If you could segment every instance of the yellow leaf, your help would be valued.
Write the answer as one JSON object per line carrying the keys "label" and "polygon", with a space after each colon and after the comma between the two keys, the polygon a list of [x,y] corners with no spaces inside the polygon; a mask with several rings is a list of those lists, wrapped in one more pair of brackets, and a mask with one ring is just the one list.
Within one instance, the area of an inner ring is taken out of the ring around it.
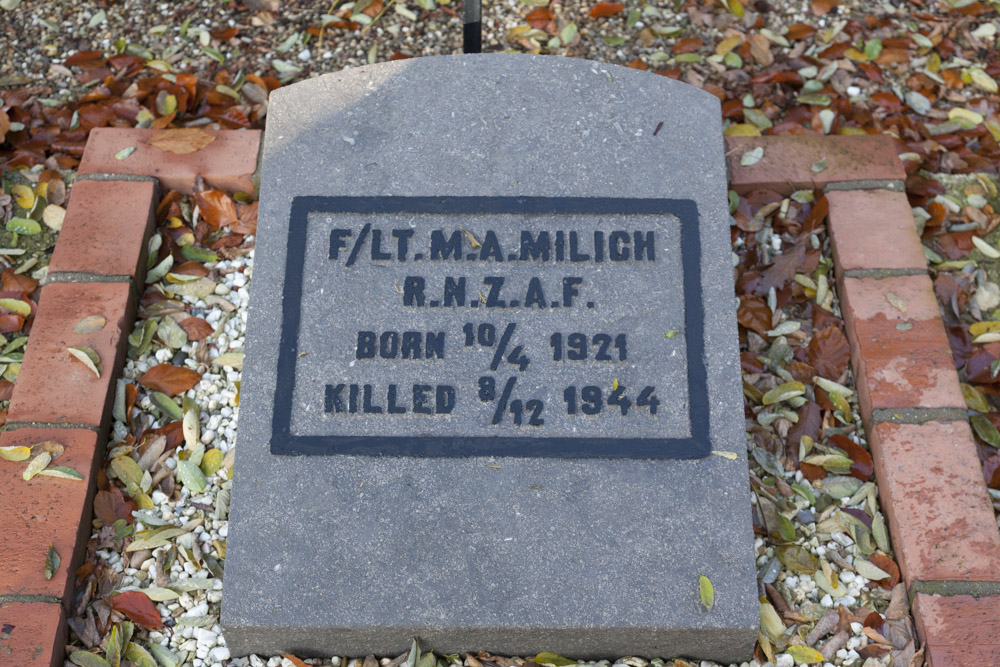
{"label": "yellow leaf", "polygon": [[740,1],[741,0],[723,0],[729,12],[738,18],[742,18],[744,14],[744,8]]}
{"label": "yellow leaf", "polygon": [[787,651],[793,658],[797,664],[811,664],[824,661],[823,655],[815,649],[807,646],[794,645],[788,647]]}
{"label": "yellow leaf", "polygon": [[11,194],[14,198],[16,204],[26,210],[31,210],[34,206],[36,200],[35,195],[29,186],[22,184],[11,186]]}
{"label": "yellow leaf", "polygon": [[972,83],[978,88],[988,93],[997,93],[1000,88],[995,80],[983,70],[978,68],[972,68],[968,73]]}
{"label": "yellow leaf", "polygon": [[29,304],[19,299],[7,298],[0,298],[0,307],[10,312],[15,313],[24,317],[28,317],[31,312],[31,308]]}
{"label": "yellow leaf", "polygon": [[715,53],[718,55],[723,56],[731,51],[743,42],[743,38],[738,35],[733,35],[721,41],[716,47]]}
{"label": "yellow leaf", "polygon": [[730,137],[737,136],[761,136],[760,129],[755,125],[747,123],[742,123],[738,124],[733,124],[724,130],[724,136]]}
{"label": "yellow leaf", "polygon": [[782,384],[772,389],[765,393],[762,399],[763,405],[771,405],[794,397],[803,395],[805,392],[805,388],[802,382],[793,381]]}
{"label": "yellow leaf", "polygon": [[983,123],[984,119],[983,115],[973,111],[961,108],[953,108],[948,113],[949,120],[954,121],[966,121],[974,125],[978,125]]}
{"label": "yellow leaf", "polygon": [[974,338],[985,333],[993,333],[1000,332],[1000,321],[984,321],[980,322],[977,322],[970,325],[970,333]]}
{"label": "yellow leaf", "polygon": [[0,447],[0,458],[10,461],[18,462],[28,459],[31,453],[31,448],[24,446],[6,446],[4,447]]}
{"label": "yellow leaf", "polygon": [[224,455],[219,449],[209,449],[203,456],[200,467],[206,476],[214,475],[219,470],[223,463]]}
{"label": "yellow leaf", "polygon": [[779,615],[771,604],[767,602],[763,602],[759,604],[760,624],[761,629],[764,633],[772,642],[781,637],[785,630],[785,626]]}

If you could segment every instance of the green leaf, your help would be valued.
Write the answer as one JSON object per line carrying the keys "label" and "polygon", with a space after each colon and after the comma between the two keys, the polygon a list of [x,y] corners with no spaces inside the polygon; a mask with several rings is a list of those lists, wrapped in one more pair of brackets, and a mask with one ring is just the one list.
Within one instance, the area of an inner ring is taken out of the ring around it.
{"label": "green leaf", "polygon": [[207,485],[207,481],[199,466],[189,461],[183,460],[177,462],[177,476],[180,482],[193,494],[199,494],[203,492]]}
{"label": "green leaf", "polygon": [[159,644],[152,643],[149,648],[150,652],[162,667],[178,667],[181,663],[180,659],[171,651],[167,648]]}
{"label": "green leaf", "polygon": [[802,484],[794,483],[790,485],[794,492],[808,501],[811,505],[815,505],[816,501],[815,495],[810,488]]}
{"label": "green leaf", "polygon": [[970,421],[977,435],[987,444],[995,448],[1000,448],[1000,433],[989,419],[981,415],[975,415],[970,417]]}
{"label": "green leaf", "polygon": [[181,252],[184,257],[189,260],[204,263],[214,262],[220,260],[217,254],[207,249],[191,245],[181,247]]}
{"label": "green leaf", "polygon": [[105,654],[110,667],[119,667],[121,662],[122,648],[118,626],[113,626],[109,637],[107,641]]}
{"label": "green leaf", "polygon": [[220,449],[211,449],[204,453],[200,466],[203,473],[208,477],[214,475],[221,467],[224,459],[224,455]]}
{"label": "green leaf", "polygon": [[869,60],[875,60],[881,52],[883,47],[881,40],[876,38],[867,40],[864,51],[864,53]]}
{"label": "green leaf", "polygon": [[44,575],[47,580],[51,580],[57,571],[61,563],[61,559],[51,543],[50,544],[44,567]]}
{"label": "green leaf", "polygon": [[19,217],[12,217],[6,224],[6,230],[14,233],[26,235],[35,235],[41,233],[41,227],[39,223],[31,219]]}
{"label": "green leaf", "polygon": [[412,638],[411,648],[408,657],[405,663],[406,667],[416,667],[417,660],[419,659],[420,651],[418,643],[416,638]]}
{"label": "green leaf", "polygon": [[156,660],[153,657],[145,648],[133,642],[127,644],[124,654],[125,658],[136,665],[136,667],[158,667]]}
{"label": "green leaf", "polygon": [[559,33],[561,40],[564,44],[569,44],[577,35],[578,29],[575,23],[569,23]]}
{"label": "green leaf", "polygon": [[713,609],[715,601],[714,598],[714,586],[708,577],[704,575],[699,575],[699,587],[701,603],[707,612]]}
{"label": "green leaf", "polygon": [[784,516],[779,514],[778,516],[779,522],[779,529],[778,534],[781,539],[786,542],[794,542],[796,533],[794,524],[789,519]]}
{"label": "green leaf", "polygon": [[823,171],[828,168],[828,161],[825,157],[810,166],[810,170],[814,173],[819,173]]}
{"label": "green leaf", "polygon": [[556,667],[565,667],[571,665],[576,665],[577,661],[566,658],[558,654],[550,652],[540,652],[535,656],[534,661],[539,664],[548,664],[553,665]]}
{"label": "green leaf", "polygon": [[80,481],[84,479],[82,474],[72,468],[65,466],[52,466],[54,467],[47,468],[39,472],[39,475],[56,477],[58,478],[75,480]]}
{"label": "green leaf", "polygon": [[69,657],[71,662],[82,667],[110,667],[110,664],[103,658],[93,653],[87,651],[79,650],[72,653]]}
{"label": "green leaf", "polygon": [[183,420],[183,413],[175,401],[167,395],[160,392],[153,392],[150,397],[153,403],[163,412],[173,420]]}

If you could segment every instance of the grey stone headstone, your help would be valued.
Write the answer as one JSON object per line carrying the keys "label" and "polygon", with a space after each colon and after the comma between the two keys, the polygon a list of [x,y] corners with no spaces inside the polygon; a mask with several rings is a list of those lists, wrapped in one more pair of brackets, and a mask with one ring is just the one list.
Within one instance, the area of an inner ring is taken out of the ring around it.
{"label": "grey stone headstone", "polygon": [[[526,656],[545,649],[577,658],[633,655],[748,660],[757,634],[757,603],[719,101],[703,91],[662,77],[590,61],[517,55],[470,55],[405,60],[327,75],[274,91],[268,119],[222,616],[226,639],[234,654],[397,655],[416,637],[439,653],[479,650]],[[699,597],[699,574],[714,583],[715,607],[706,611]]]}

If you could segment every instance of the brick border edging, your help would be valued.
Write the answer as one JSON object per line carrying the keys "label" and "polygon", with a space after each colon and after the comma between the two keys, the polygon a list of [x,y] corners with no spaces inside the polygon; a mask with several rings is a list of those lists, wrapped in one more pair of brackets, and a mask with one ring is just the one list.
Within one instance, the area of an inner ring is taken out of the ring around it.
{"label": "brick border edging", "polygon": [[[103,464],[115,384],[124,365],[127,341],[145,283],[147,239],[155,227],[155,210],[161,187],[191,194],[199,177],[211,186],[228,191],[255,192],[261,130],[206,131],[216,139],[198,151],[182,155],[166,154],[148,143],[157,130],[98,128],[90,133],[64,221],[41,293],[29,342],[8,410],[8,421],[0,433],[0,446],[29,445],[53,439],[66,447],[56,464],[72,467],[83,475],[83,482],[40,476],[26,482],[20,477],[24,467],[0,461],[0,510],[8,529],[0,543],[0,636],[6,658],[19,665],[61,667],[74,593],[75,569],[80,565],[91,530],[92,504],[96,488],[96,477]],[[103,367],[99,378],[68,354],[66,346],[89,346],[98,353]],[[107,320],[102,330],[79,335],[72,330],[83,318],[99,314]],[[46,581],[42,569],[51,543],[63,561],[53,577]],[[130,145],[136,148],[124,161],[114,157]]]}
{"label": "brick border edging", "polygon": [[[726,138],[732,188],[742,195],[762,187],[787,195],[796,189],[823,188],[829,205],[828,228],[861,412],[876,470],[876,478],[901,571],[908,589],[918,633],[932,667],[959,664],[994,664],[1000,653],[998,641],[985,632],[972,632],[952,618],[980,619],[1000,612],[1000,570],[992,564],[1000,549],[1000,536],[970,427],[967,410],[923,250],[903,187],[906,176],[894,139],[886,135],[857,136],[757,137]],[[741,155],[760,146],[765,152],[759,163],[742,167]],[[811,166],[824,159],[828,167],[817,172]]]}

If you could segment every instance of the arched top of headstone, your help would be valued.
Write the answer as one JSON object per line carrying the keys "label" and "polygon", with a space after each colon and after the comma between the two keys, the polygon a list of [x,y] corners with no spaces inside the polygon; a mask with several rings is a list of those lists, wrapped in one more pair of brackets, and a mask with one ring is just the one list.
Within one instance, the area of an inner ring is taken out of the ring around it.
{"label": "arched top of headstone", "polygon": [[656,197],[668,189],[676,196],[694,197],[696,191],[723,187],[725,178],[719,100],[694,86],[650,73],[588,60],[512,54],[475,54],[409,59],[332,73],[276,90],[272,95],[265,146],[262,201],[268,202],[267,183],[279,182],[280,194],[294,195],[299,183],[323,184],[327,195],[495,195]]}

